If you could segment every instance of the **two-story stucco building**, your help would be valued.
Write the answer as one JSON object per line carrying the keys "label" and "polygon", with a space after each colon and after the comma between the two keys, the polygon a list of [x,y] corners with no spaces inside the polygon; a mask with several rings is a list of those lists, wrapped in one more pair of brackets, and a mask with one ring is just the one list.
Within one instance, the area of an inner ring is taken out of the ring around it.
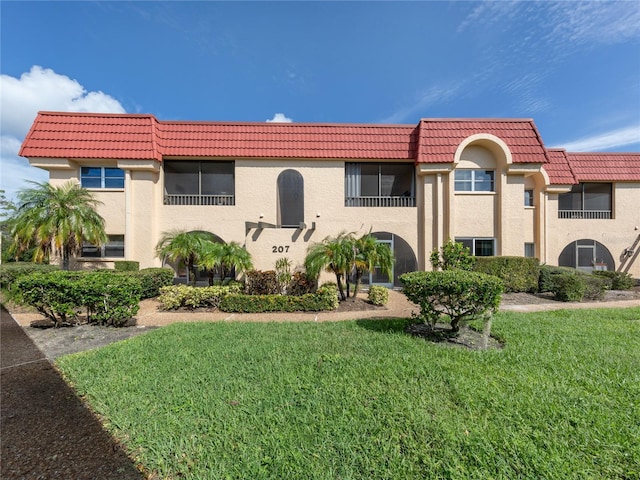
{"label": "two-story stucco building", "polygon": [[[52,185],[74,180],[93,191],[102,204],[98,212],[105,218],[110,243],[99,249],[88,245],[78,260],[83,266],[122,259],[139,261],[142,268],[162,265],[153,250],[164,231],[179,229],[209,231],[222,241],[236,241],[246,246],[257,269],[272,269],[277,258],[288,257],[294,265],[301,265],[310,244],[341,232],[372,233],[382,242],[390,243],[397,259],[392,279],[373,274],[370,282],[397,285],[400,273],[429,267],[429,253],[450,238],[468,245],[474,255],[534,256],[546,264],[625,271],[639,278],[640,270],[640,153],[574,153],[546,148],[532,119],[424,119],[414,125],[199,122],[158,121],[153,115],[40,112],[19,151],[32,165],[48,170]],[[178,276],[187,272],[177,264]]]}

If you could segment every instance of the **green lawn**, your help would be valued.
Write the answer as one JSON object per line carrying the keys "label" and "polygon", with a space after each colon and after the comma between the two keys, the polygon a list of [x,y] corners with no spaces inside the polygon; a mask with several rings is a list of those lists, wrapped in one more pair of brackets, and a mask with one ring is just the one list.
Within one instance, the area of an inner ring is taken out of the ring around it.
{"label": "green lawn", "polygon": [[61,358],[57,364],[75,387],[104,418],[108,428],[124,442],[137,462],[161,478],[218,479],[525,479],[640,479],[640,308],[560,311],[530,314],[500,313],[495,317],[493,331],[507,343],[503,350],[479,352],[431,344],[403,333],[404,321],[360,321],[329,323],[211,323],[175,324],[99,350]]}

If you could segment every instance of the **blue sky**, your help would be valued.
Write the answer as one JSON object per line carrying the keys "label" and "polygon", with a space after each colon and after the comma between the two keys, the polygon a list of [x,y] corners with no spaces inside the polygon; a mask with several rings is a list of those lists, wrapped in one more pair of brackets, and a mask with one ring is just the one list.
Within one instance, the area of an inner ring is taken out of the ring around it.
{"label": "blue sky", "polygon": [[16,154],[38,110],[150,113],[164,120],[263,121],[278,119],[298,122],[417,123],[420,118],[473,117],[513,117],[534,119],[546,145],[577,151],[640,151],[640,1],[602,2],[250,2],[49,2],[1,0],[0,110],[2,139],[0,185],[11,198],[24,179],[47,180],[46,172],[30,167]]}

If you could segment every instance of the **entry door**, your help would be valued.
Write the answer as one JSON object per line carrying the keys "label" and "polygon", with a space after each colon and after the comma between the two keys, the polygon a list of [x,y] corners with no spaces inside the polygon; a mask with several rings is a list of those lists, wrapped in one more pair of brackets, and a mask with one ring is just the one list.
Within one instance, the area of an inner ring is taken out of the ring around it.
{"label": "entry door", "polygon": [[[378,285],[383,286],[389,288],[393,288],[393,281],[394,275],[393,266],[391,272],[391,276],[388,276],[384,273],[376,266],[373,272],[370,272],[369,277],[369,285]],[[394,252],[393,240],[377,240],[377,243],[387,244],[391,250],[391,252]]]}
{"label": "entry door", "polygon": [[576,252],[577,264],[576,268],[583,271],[589,272],[593,271],[595,262],[595,245],[577,245],[576,247],[577,251]]}

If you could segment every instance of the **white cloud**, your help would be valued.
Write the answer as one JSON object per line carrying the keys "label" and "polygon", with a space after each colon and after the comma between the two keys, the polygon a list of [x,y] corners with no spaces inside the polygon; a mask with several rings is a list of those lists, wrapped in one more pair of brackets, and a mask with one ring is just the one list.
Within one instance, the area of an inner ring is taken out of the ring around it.
{"label": "white cloud", "polygon": [[563,148],[571,152],[605,151],[611,149],[616,149],[632,145],[640,145],[640,124],[635,126],[627,127],[589,137],[584,137],[580,139],[560,144],[553,148]]}
{"label": "white cloud", "polygon": [[0,121],[1,148],[0,157],[1,172],[0,189],[4,189],[8,198],[14,198],[16,190],[24,186],[24,179],[43,181],[47,179],[47,173],[42,170],[29,166],[28,161],[18,156],[20,146],[37,114],[40,110],[75,112],[121,113],[126,111],[116,99],[100,91],[88,91],[76,80],[39,66],[33,66],[30,71],[24,73],[18,78],[6,74],[0,75],[0,107],[2,114]]}
{"label": "white cloud", "polygon": [[387,124],[394,124],[404,122],[411,117],[416,116],[420,118],[424,116],[424,112],[432,105],[446,103],[461,92],[464,83],[452,84],[445,87],[434,85],[427,88],[418,94],[411,102],[410,106],[403,107],[394,112],[390,115],[380,120],[378,123]]}
{"label": "white cloud", "polygon": [[282,113],[275,113],[274,117],[271,119],[267,119],[266,122],[271,123],[291,123],[294,121],[290,118],[286,117],[286,115]]}

